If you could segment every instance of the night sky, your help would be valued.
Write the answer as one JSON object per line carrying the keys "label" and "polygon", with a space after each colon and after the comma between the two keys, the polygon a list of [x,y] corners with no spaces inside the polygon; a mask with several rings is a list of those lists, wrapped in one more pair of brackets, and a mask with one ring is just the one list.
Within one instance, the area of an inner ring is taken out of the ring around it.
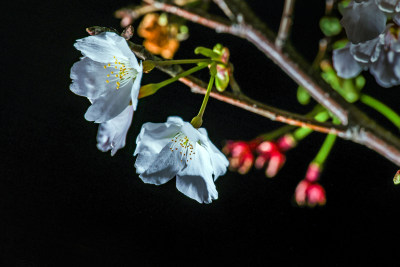
{"label": "night sky", "polygon": [[[74,40],[88,36],[84,28],[95,25],[113,27],[119,30],[119,21],[112,16],[114,11],[133,2],[113,1],[69,1],[56,5],[49,1],[41,1],[34,5],[27,1],[14,1],[13,7],[4,7],[2,47],[1,111],[0,220],[0,266],[151,266],[172,263],[190,265],[243,263],[247,266],[280,261],[279,267],[286,262],[295,261],[291,266],[303,266],[311,262],[326,266],[357,265],[361,259],[379,263],[392,261],[398,251],[398,233],[400,189],[393,184],[392,177],[399,168],[373,151],[349,141],[338,140],[328,160],[320,181],[327,193],[327,205],[313,209],[296,207],[292,194],[324,139],[324,134],[314,133],[287,154],[285,166],[274,179],[267,178],[262,170],[251,170],[245,177],[231,171],[216,181],[219,199],[208,205],[202,205],[180,193],[176,188],[174,179],[163,186],[144,184],[135,173],[133,153],[137,134],[144,122],[164,122],[168,116],[177,115],[188,121],[196,115],[203,97],[192,93],[184,84],[175,83],[160,90],[156,95],[140,100],[127,139],[127,145],[113,157],[96,149],[97,124],[86,121],[83,116],[89,105],[88,100],[69,91],[71,66],[82,56],[73,46]],[[296,98],[296,84],[251,44],[241,39],[188,23],[191,37],[182,43],[176,58],[195,58],[193,51],[196,46],[212,47],[217,41],[229,47],[237,81],[247,95],[267,104],[298,113],[307,113],[312,107],[298,104]],[[248,140],[283,125],[210,98],[203,124],[214,144],[221,148],[226,140]],[[297,1],[291,42],[308,61],[312,61],[322,36],[317,24],[324,11],[324,1],[319,0]],[[284,1],[250,0],[249,5],[277,32]],[[399,88],[379,88],[369,73],[364,72],[367,82],[365,92],[383,101],[399,112]],[[396,135],[399,131],[374,111],[356,104]],[[143,76],[142,84],[158,82],[169,77],[156,70]],[[142,39],[135,35],[131,41],[141,43]],[[207,71],[197,75],[206,81]]]}

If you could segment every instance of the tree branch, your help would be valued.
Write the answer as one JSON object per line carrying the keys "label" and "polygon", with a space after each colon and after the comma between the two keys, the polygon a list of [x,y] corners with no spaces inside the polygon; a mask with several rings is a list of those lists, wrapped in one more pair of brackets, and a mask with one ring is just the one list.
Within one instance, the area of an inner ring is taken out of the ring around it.
{"label": "tree branch", "polygon": [[285,0],[285,2],[281,19],[280,26],[278,32],[277,37],[275,41],[275,45],[277,49],[282,49],[282,48],[285,44],[289,36],[290,31],[292,24],[292,22],[293,18],[292,18],[294,6],[295,4],[295,0]]}

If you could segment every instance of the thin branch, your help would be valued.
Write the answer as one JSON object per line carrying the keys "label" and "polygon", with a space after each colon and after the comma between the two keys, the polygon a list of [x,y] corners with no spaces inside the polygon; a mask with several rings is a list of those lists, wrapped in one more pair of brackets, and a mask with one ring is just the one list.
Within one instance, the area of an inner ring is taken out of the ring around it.
{"label": "thin branch", "polygon": [[293,22],[293,13],[295,2],[295,0],[285,0],[285,2],[283,12],[281,19],[280,26],[278,32],[277,37],[275,41],[275,45],[277,49],[282,49],[282,48],[285,44],[289,36],[291,27]]}
{"label": "thin branch", "polygon": [[123,27],[124,28],[131,24],[137,19],[145,14],[157,11],[158,9],[153,6],[149,5],[141,5],[139,6],[134,6],[122,8],[114,12],[114,16],[117,18],[121,19],[121,23],[120,21],[121,27]]}
{"label": "thin branch", "polygon": [[[225,2],[236,17],[240,16],[242,19],[240,24],[233,24],[222,18],[208,14],[204,15],[199,12],[192,11],[164,3],[152,0],[144,0],[145,2],[154,6],[162,10],[182,17],[186,19],[213,29],[221,33],[226,33],[243,38],[254,44],[260,50],[273,61],[297,83],[305,88],[315,100],[332,112],[344,125],[348,125],[348,132],[344,137],[371,148],[396,164],[400,167],[400,140],[385,129],[379,126],[362,112],[354,106],[346,101],[340,96],[328,85],[319,78],[315,77],[310,77],[304,69],[310,69],[299,66],[304,63],[299,59],[301,58],[292,47],[288,47],[286,53],[282,52],[274,46],[272,39],[273,35],[268,29],[257,17],[250,9],[244,1],[236,0],[225,0]],[[285,54],[290,53],[291,57]]]}
{"label": "thin branch", "polygon": [[236,21],[236,17],[235,16],[228,6],[225,2],[224,0],[213,0],[215,4],[217,4],[219,7],[231,21]]}

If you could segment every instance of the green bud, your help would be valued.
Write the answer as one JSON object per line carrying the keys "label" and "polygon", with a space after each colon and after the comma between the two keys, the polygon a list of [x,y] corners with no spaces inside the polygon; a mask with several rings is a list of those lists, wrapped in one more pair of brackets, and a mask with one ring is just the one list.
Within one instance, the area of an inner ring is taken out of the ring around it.
{"label": "green bud", "polygon": [[342,86],[344,93],[343,97],[348,101],[348,102],[353,103],[358,100],[359,97],[357,92],[354,86],[352,79],[345,79],[343,82],[343,86]]}
{"label": "green bud", "polygon": [[201,116],[197,116],[193,118],[191,122],[192,126],[197,129],[200,128],[203,122],[202,118]]}
{"label": "green bud", "polygon": [[348,40],[346,39],[343,39],[339,40],[333,43],[332,48],[335,49],[340,49],[345,47],[348,42]]}
{"label": "green bud", "polygon": [[320,28],[324,35],[329,37],[332,36],[336,35],[340,33],[342,29],[339,19],[335,17],[322,17],[320,21]]}
{"label": "green bud", "polygon": [[400,184],[400,169],[395,175],[393,179],[394,184]]}
{"label": "green bud", "polygon": [[168,15],[166,13],[162,13],[159,17],[158,24],[161,26],[167,26],[168,24]]}
{"label": "green bud", "polygon": [[351,0],[344,0],[339,3],[338,4],[338,8],[339,12],[343,15],[343,12],[345,8],[349,5],[350,1]]}
{"label": "green bud", "polygon": [[227,68],[222,64],[217,64],[216,68],[217,72],[216,76],[215,77],[215,85],[218,91],[222,92],[226,89],[229,84],[229,72]]}
{"label": "green bud", "polygon": [[145,60],[142,64],[143,64],[143,71],[144,73],[148,73],[152,70],[154,69],[155,65],[152,61]]}
{"label": "green bud", "polygon": [[217,43],[214,47],[213,50],[214,52],[220,55],[222,54],[222,52],[223,46],[221,44]]}
{"label": "green bud", "polygon": [[360,90],[364,87],[366,82],[365,78],[361,75],[357,76],[355,79],[355,83],[356,89]]}
{"label": "green bud", "polygon": [[160,85],[158,84],[147,84],[141,87],[139,92],[138,99],[146,97],[151,95],[157,92],[160,87]]}
{"label": "green bud", "polygon": [[300,86],[299,85],[297,92],[297,98],[299,103],[303,105],[307,105],[310,101],[310,96],[307,91],[306,91],[304,87]]}

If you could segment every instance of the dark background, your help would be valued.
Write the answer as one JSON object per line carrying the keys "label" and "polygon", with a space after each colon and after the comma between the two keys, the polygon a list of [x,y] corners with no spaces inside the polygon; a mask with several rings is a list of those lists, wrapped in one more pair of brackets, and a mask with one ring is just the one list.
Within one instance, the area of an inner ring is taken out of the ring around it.
{"label": "dark background", "polygon": [[[110,26],[119,29],[119,21],[113,17],[113,11],[132,2],[117,1],[71,1],[56,5],[49,1],[36,2],[14,1],[11,6],[3,7],[2,40],[1,121],[0,200],[0,266],[126,266],[177,263],[188,265],[242,263],[250,266],[279,260],[279,266],[288,261],[294,261],[293,266],[316,264],[331,266],[358,265],[362,259],[377,263],[390,262],[398,252],[398,224],[400,189],[393,184],[392,179],[397,167],[373,151],[348,141],[338,140],[320,181],[327,191],[327,205],[320,208],[300,208],[293,204],[293,193],[322,142],[325,135],[314,133],[288,154],[285,166],[274,180],[266,178],[262,171],[252,170],[246,177],[230,171],[216,182],[220,198],[209,205],[201,205],[178,192],[173,181],[158,187],[143,183],[135,173],[133,153],[137,135],[143,122],[164,122],[169,115],[178,115],[189,121],[197,112],[203,96],[193,95],[183,84],[175,83],[153,96],[140,101],[127,140],[127,145],[113,157],[96,149],[97,125],[86,121],[83,116],[90,103],[69,91],[69,69],[81,54],[72,47],[75,40],[87,36],[85,28],[93,25]],[[268,59],[248,42],[189,23],[191,38],[182,43],[176,58],[195,58],[192,51],[196,45],[211,47],[218,41],[230,48],[238,82],[246,94],[268,104],[296,112],[305,113],[311,108],[298,105],[295,98],[296,85]],[[261,133],[273,130],[282,125],[211,98],[206,112],[204,125],[214,143],[221,148],[225,139],[251,139]],[[314,58],[321,36],[317,23],[324,12],[324,0],[298,0],[291,41],[310,62]],[[251,0],[248,4],[277,32],[284,1]],[[377,86],[369,74],[365,73],[367,80],[366,92],[384,101],[399,112],[399,88],[384,89]],[[167,75],[154,71],[149,75],[145,75],[142,84],[166,79]],[[394,133],[399,132],[373,111],[363,108]],[[200,77],[207,80],[207,73],[200,73]],[[142,42],[136,35],[132,40]]]}

